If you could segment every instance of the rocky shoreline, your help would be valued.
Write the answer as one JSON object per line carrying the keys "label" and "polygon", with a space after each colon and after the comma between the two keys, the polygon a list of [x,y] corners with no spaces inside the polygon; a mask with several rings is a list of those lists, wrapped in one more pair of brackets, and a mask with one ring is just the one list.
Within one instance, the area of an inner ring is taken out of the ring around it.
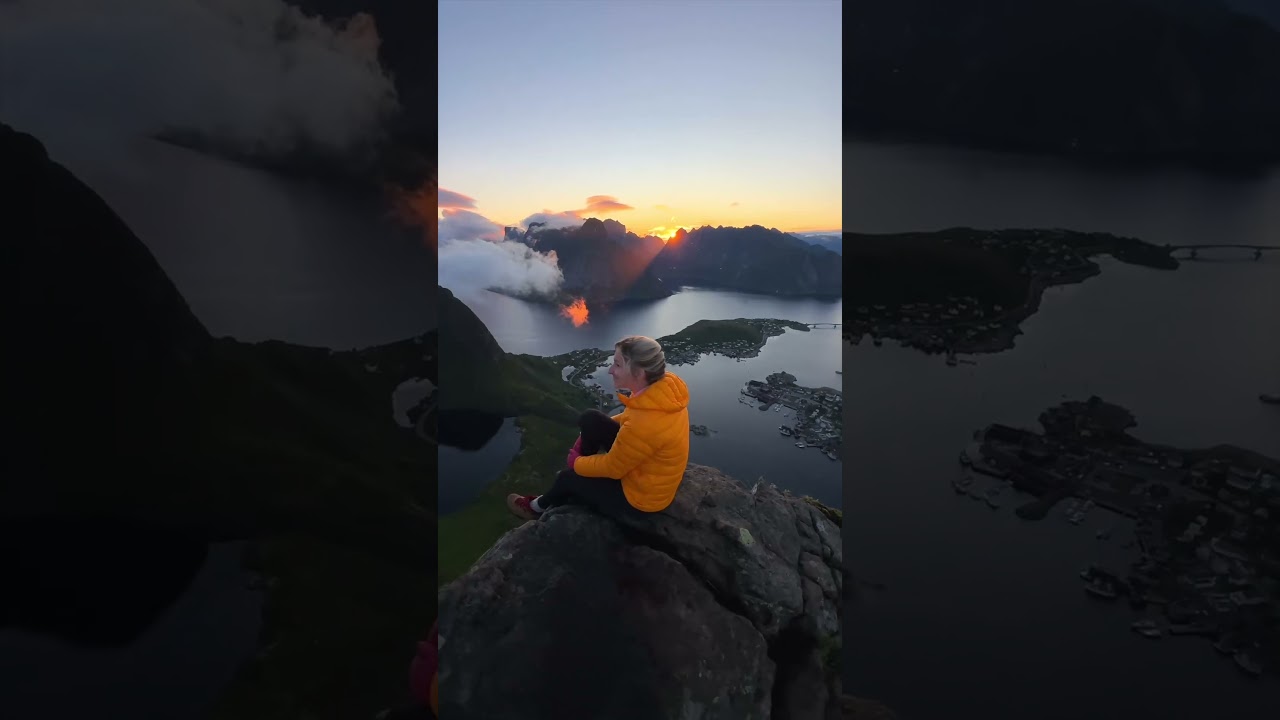
{"label": "rocky shoreline", "polygon": [[1103,509],[1117,514],[1095,534],[1099,542],[1111,541],[1116,517],[1131,519],[1134,531],[1120,531],[1120,542],[1140,555],[1127,569],[1085,568],[1081,574],[1086,592],[1105,601],[1126,597],[1135,610],[1152,610],[1149,617],[1132,627],[1145,636],[1190,635],[1213,638],[1215,648],[1251,674],[1280,670],[1280,636],[1273,620],[1280,616],[1280,554],[1280,461],[1228,445],[1192,451],[1142,442],[1127,433],[1137,424],[1131,412],[1095,397],[1083,402],[1068,402],[1045,411],[1040,418],[1043,434],[996,424],[985,429],[959,459],[972,474],[953,483],[957,493],[990,498],[999,494],[1000,484],[982,493],[978,476],[988,476],[1037,497],[1016,510],[1024,520],[1045,520],[1059,504],[1065,506],[1064,519],[1076,526]]}
{"label": "rocky shoreline", "polygon": [[751,380],[740,391],[742,398],[751,398],[762,412],[783,407],[794,410],[796,419],[794,425],[781,425],[778,430],[785,436],[794,437],[798,448],[818,448],[833,461],[839,460],[842,443],[843,413],[843,397],[840,391],[827,387],[813,388],[796,385],[796,377],[784,372],[769,374],[764,382]]}

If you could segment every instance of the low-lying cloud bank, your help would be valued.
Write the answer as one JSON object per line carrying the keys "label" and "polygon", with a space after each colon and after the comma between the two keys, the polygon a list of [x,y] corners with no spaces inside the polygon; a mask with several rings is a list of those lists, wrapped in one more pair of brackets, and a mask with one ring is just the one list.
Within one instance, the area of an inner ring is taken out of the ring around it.
{"label": "low-lying cloud bank", "polygon": [[[482,215],[474,198],[458,192],[439,189],[437,203],[438,213],[437,224],[439,243],[439,283],[458,295],[492,288],[518,293],[551,294],[560,288],[563,278],[555,253],[541,253],[521,243],[505,239],[505,227]],[[559,212],[545,211],[527,216],[520,223],[520,228],[576,228],[582,225],[586,217],[633,209],[613,196],[598,195],[587,197],[584,208]]]}
{"label": "low-lying cloud bank", "polygon": [[305,15],[280,0],[11,0],[0,3],[0,119],[57,147],[100,148],[105,144],[175,132],[203,138],[224,148],[260,155],[285,154],[304,146],[340,152],[377,142],[383,135],[386,119],[399,109],[393,83],[377,62],[379,39],[374,19],[363,14],[341,23]]}

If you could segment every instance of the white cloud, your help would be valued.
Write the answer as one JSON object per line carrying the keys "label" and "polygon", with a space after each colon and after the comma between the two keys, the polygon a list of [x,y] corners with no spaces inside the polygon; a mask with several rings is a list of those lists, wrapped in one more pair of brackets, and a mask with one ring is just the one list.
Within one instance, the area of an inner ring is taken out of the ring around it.
{"label": "white cloud", "polygon": [[547,228],[575,228],[580,227],[585,220],[569,212],[556,213],[544,212],[533,214],[521,221],[521,226],[527,228],[531,223],[535,222],[544,223]]}
{"label": "white cloud", "polygon": [[557,290],[564,280],[554,253],[539,253],[520,243],[508,241],[462,240],[445,241],[442,237],[438,252],[439,284],[459,294],[497,288],[522,293],[550,294]]}
{"label": "white cloud", "polygon": [[439,242],[483,240],[496,242],[503,240],[503,226],[493,222],[478,213],[466,210],[442,210],[442,217],[438,220]]}
{"label": "white cloud", "polygon": [[0,119],[55,146],[72,142],[78,147],[99,147],[105,141],[151,136],[171,129],[192,132],[239,150],[263,153],[286,152],[302,141],[333,150],[356,148],[379,136],[386,116],[397,108],[394,85],[377,63],[378,36],[371,18],[362,15],[341,26],[306,16],[279,0],[12,0],[0,3]]}

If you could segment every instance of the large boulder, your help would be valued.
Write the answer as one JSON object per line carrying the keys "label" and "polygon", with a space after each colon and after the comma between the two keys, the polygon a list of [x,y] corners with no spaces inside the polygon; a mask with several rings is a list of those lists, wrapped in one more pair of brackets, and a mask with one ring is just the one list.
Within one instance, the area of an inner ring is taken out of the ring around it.
{"label": "large boulder", "polygon": [[666,511],[619,523],[580,507],[559,508],[506,534],[463,576],[442,590],[440,600],[442,715],[453,718],[528,718],[605,717],[613,719],[809,720],[839,716],[839,688],[832,660],[840,644],[841,531],[817,506],[761,483],[750,489],[715,469],[691,464],[675,501]]}
{"label": "large boulder", "polygon": [[713,468],[691,465],[672,505],[665,512],[648,515],[626,524],[637,542],[653,545],[677,558],[711,586],[724,602],[733,604],[772,643],[786,630],[798,630],[814,638],[836,636],[840,631],[840,594],[843,586],[841,532],[815,505],[779,491],[775,486],[760,482],[748,491],[741,483]]}

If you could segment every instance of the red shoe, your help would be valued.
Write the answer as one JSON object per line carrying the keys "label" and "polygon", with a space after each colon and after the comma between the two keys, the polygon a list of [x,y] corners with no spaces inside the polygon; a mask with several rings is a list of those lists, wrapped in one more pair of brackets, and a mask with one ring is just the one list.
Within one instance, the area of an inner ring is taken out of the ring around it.
{"label": "red shoe", "polygon": [[525,520],[536,520],[541,514],[532,509],[531,502],[539,496],[533,495],[528,495],[510,494],[507,498],[507,505],[510,511],[515,515]]}

